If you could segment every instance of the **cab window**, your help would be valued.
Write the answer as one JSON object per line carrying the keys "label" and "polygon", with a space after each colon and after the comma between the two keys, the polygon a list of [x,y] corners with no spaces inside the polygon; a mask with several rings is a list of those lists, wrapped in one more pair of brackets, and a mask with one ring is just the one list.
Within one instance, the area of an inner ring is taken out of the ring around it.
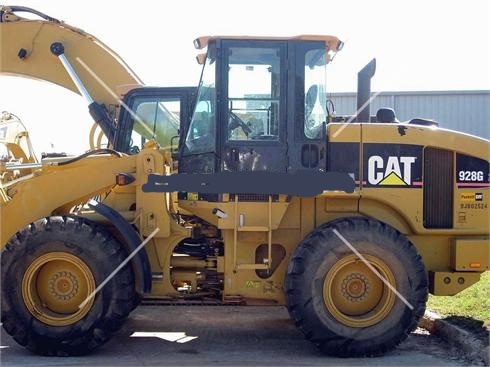
{"label": "cab window", "polygon": [[272,47],[230,47],[228,62],[228,132],[227,136],[228,140],[279,140],[279,115],[280,83],[280,52],[278,48]]}

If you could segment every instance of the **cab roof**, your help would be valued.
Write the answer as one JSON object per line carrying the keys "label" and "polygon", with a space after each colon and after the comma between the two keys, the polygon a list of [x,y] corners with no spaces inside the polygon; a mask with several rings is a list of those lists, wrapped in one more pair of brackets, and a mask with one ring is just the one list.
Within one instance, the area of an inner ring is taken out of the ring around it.
{"label": "cab roof", "polygon": [[335,52],[340,51],[343,46],[343,42],[334,36],[328,35],[296,35],[298,36],[284,37],[277,37],[255,36],[202,36],[194,40],[194,45],[196,49],[200,50],[206,48],[208,44],[212,41],[220,39],[243,40],[295,40],[318,41],[322,41],[326,43],[328,50]]}

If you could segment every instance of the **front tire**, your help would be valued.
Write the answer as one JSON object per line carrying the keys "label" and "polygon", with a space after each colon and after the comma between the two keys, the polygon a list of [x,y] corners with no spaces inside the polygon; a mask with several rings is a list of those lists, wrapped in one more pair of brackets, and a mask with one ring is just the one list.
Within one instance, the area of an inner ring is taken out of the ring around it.
{"label": "front tire", "polygon": [[64,217],[50,217],[33,223],[17,234],[9,241],[1,256],[2,298],[1,319],[5,330],[20,344],[37,354],[66,356],[86,354],[107,341],[112,333],[120,327],[131,310],[134,287],[134,278],[131,268],[127,265],[114,275],[94,297],[88,298],[125,258],[125,254],[119,242],[110,234],[92,223],[80,218]]}
{"label": "front tire", "polygon": [[[300,244],[291,258],[286,277],[285,286],[287,304],[290,315],[302,332],[325,354],[341,357],[360,357],[381,355],[393,349],[414,330],[425,311],[425,305],[428,295],[426,271],[421,259],[415,248],[407,238],[390,226],[375,220],[359,217],[352,217],[335,220],[319,227],[307,236]],[[360,258],[349,246],[356,248]],[[347,244],[343,242],[341,237],[347,240]]]}

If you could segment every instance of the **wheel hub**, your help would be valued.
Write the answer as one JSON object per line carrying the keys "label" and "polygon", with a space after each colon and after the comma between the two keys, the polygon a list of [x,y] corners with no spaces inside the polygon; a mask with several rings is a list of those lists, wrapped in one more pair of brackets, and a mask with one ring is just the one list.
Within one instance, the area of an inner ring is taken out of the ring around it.
{"label": "wheel hub", "polygon": [[76,277],[70,272],[65,271],[61,271],[53,275],[49,283],[49,293],[54,297],[60,300],[68,300],[72,298],[77,294],[78,290],[78,281]]}
{"label": "wheel hub", "polygon": [[83,303],[95,289],[95,280],[89,267],[78,257],[72,254],[63,252],[51,252],[37,258],[29,265],[22,279],[22,295],[26,306],[33,316],[46,324],[54,326],[63,326],[71,324],[83,318],[90,310],[94,301],[93,297],[87,302]]}
{"label": "wheel hub", "polygon": [[[396,283],[393,273],[385,262],[378,258],[370,255],[364,255],[362,260],[353,254],[338,260],[326,274],[323,289],[323,296],[325,305],[330,314],[337,320],[347,326],[360,328],[373,325],[383,320],[393,307],[395,300],[395,295],[385,283],[386,282],[396,289]],[[371,268],[375,269],[378,274],[374,273]]]}
{"label": "wheel hub", "polygon": [[370,291],[371,286],[367,277],[362,274],[358,273],[354,273],[346,277],[342,282],[342,295],[348,300],[352,302],[360,302],[366,299]]}

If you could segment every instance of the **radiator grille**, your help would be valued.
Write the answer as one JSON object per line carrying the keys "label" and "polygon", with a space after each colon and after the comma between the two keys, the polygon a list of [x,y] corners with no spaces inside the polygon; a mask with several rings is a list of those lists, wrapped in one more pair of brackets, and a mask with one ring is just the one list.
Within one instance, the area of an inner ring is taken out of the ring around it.
{"label": "radiator grille", "polygon": [[429,228],[453,228],[453,200],[454,180],[453,165],[454,157],[453,152],[435,148],[426,148],[424,151],[424,182],[423,186],[424,194],[424,227]]}

